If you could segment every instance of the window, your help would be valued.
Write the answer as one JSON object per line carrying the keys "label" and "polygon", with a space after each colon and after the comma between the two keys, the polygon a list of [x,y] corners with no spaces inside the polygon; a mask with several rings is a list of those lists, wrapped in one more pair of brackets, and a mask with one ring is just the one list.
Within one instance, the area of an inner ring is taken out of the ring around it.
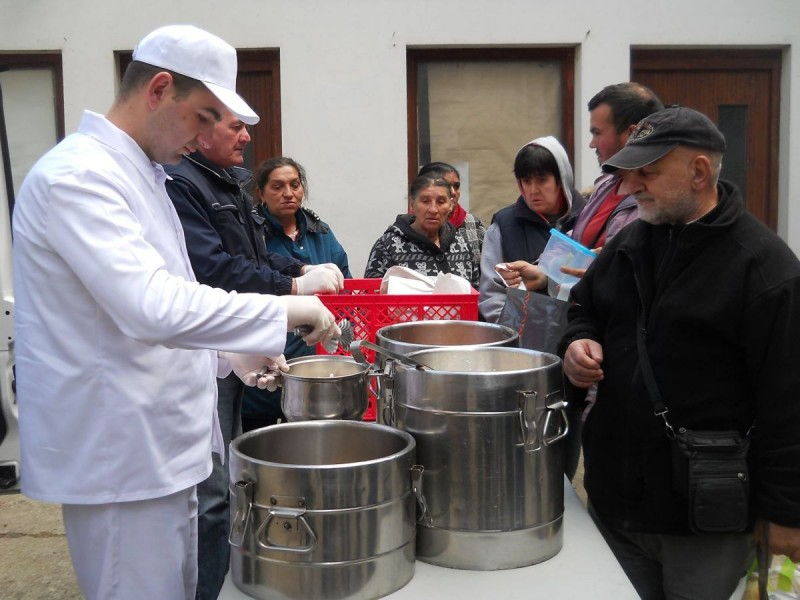
{"label": "window", "polygon": [[443,161],[454,165],[461,172],[462,186],[461,203],[488,225],[496,211],[514,201],[519,194],[513,174],[513,160],[519,148],[531,139],[552,134],[563,144],[569,156],[573,157],[574,51],[571,47],[541,49],[408,49],[409,178],[413,178],[419,166],[431,161]]}
{"label": "window", "polygon": [[0,140],[9,206],[13,208],[13,200],[24,178],[36,160],[64,137],[63,92],[61,57],[58,53],[0,54]]}

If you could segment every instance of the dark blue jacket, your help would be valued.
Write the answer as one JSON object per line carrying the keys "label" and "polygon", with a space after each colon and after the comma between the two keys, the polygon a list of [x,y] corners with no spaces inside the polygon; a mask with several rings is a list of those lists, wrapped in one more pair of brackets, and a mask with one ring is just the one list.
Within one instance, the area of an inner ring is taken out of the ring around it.
{"label": "dark blue jacket", "polygon": [[346,278],[351,278],[347,254],[331,230],[328,224],[322,221],[314,211],[302,207],[297,214],[298,236],[295,241],[284,234],[282,225],[270,214],[263,204],[258,211],[265,220],[265,230],[266,246],[269,251],[275,253],[298,260],[304,264],[311,264],[332,263],[338,266]]}
{"label": "dark blue jacket", "polygon": [[249,170],[236,167],[221,169],[206,159],[198,152],[183,158],[178,165],[169,165],[165,169],[172,179],[166,182],[166,188],[183,226],[188,254],[195,274],[199,282],[229,291],[248,292],[286,295],[291,293],[292,278],[299,276],[303,262],[267,251],[265,240],[264,219],[253,206],[250,196],[246,189],[251,177]]}
{"label": "dark blue jacket", "polygon": [[[346,278],[351,277],[346,253],[327,224],[315,212],[302,207],[296,214],[299,232],[297,238],[293,240],[284,234],[283,227],[268,211],[263,204],[258,210],[265,223],[266,248],[271,252],[296,259],[305,264],[333,263],[338,266]],[[255,388],[246,388],[244,393],[242,411],[244,415],[274,414],[280,402],[280,391],[269,392]],[[287,338],[284,354],[287,359],[314,354],[315,349],[306,345],[302,339],[290,333]]]}

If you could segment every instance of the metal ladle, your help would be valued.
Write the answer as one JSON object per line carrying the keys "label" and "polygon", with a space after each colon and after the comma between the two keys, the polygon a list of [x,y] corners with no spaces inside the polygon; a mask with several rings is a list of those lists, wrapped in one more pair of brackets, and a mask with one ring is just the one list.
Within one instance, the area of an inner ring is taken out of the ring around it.
{"label": "metal ladle", "polygon": [[[344,318],[337,322],[340,332],[339,336],[333,336],[321,345],[330,354],[334,354],[339,347],[347,352],[354,339],[354,333],[352,324],[348,319]],[[311,326],[307,325],[302,325],[295,328],[292,332],[299,337],[307,335],[313,330]],[[257,374],[258,378],[265,377],[271,375],[280,376],[280,372],[271,369],[265,365]]]}
{"label": "metal ladle", "polygon": [[350,345],[350,351],[353,357],[359,362],[366,364],[370,364],[361,350],[362,347],[366,348],[394,360],[421,370],[430,370],[429,366],[419,362],[414,359],[402,354],[397,353],[380,346],[364,340],[355,340]]}

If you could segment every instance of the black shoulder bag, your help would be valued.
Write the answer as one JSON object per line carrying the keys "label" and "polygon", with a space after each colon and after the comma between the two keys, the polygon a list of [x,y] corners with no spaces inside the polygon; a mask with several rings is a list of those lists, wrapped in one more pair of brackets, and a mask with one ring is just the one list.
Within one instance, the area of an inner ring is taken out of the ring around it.
{"label": "black shoulder bag", "polygon": [[645,332],[643,310],[638,315],[637,345],[641,372],[656,416],[663,418],[667,436],[671,441],[673,487],[688,500],[688,522],[693,533],[704,534],[744,532],[750,523],[749,496],[749,475],[747,459],[750,431],[743,438],[737,430],[717,431],[705,431],[691,430],[681,427],[676,431],[667,419],[668,410],[663,401],[653,375],[646,349],[644,336]]}

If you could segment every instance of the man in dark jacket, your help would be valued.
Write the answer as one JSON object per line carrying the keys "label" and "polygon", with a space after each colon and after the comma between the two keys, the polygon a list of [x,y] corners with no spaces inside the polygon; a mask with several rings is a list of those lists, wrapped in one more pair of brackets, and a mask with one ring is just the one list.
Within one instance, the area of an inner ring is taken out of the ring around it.
{"label": "man in dark jacket", "polygon": [[752,559],[752,533],[692,534],[689,527],[687,498],[677,490],[681,482],[674,474],[666,422],[654,413],[636,348],[639,329],[672,429],[751,431],[752,497],[757,533],[766,530],[771,551],[800,559],[800,448],[797,441],[800,428],[800,349],[800,263],[784,242],[745,211],[738,190],[718,177],[725,145],[723,134],[703,115],[688,108],[669,108],[642,119],[623,149],[603,163],[604,171],[621,173],[624,189],[636,196],[640,218],[609,242],[573,292],[569,329],[562,343],[565,373],[571,384],[584,389],[598,382],[597,400],[584,425],[585,485],[595,520],[642,598],[728,598]]}
{"label": "man in dark jacket", "polygon": [[[229,112],[217,124],[208,140],[201,140],[201,149],[184,157],[178,165],[165,168],[172,179],[165,184],[182,223],[188,254],[198,282],[231,291],[282,295],[295,294],[334,293],[342,289],[343,277],[335,265],[304,265],[299,261],[266,251],[263,219],[254,208],[248,190],[252,174],[242,167],[244,148],[250,140],[246,125]],[[216,599],[223,584],[229,561],[229,515],[227,466],[214,455],[212,475],[198,486],[198,599]],[[226,450],[230,442],[240,431],[240,414],[243,385],[235,374],[219,380],[217,410]]]}

